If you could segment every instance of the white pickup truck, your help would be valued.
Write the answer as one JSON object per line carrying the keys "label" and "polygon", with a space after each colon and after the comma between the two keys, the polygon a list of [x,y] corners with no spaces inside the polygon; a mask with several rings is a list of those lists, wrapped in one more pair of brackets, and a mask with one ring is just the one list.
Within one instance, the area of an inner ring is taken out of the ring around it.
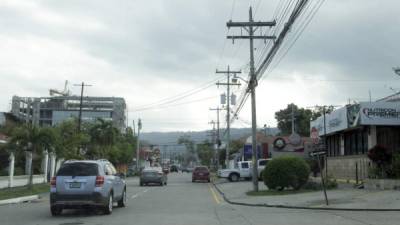
{"label": "white pickup truck", "polygon": [[[238,168],[218,170],[217,175],[221,178],[227,178],[229,181],[234,182],[238,181],[242,178],[249,179],[252,177],[252,162],[250,161],[239,161],[238,164]],[[267,163],[270,159],[259,159],[258,162],[258,176],[260,179],[262,170],[264,169]]]}

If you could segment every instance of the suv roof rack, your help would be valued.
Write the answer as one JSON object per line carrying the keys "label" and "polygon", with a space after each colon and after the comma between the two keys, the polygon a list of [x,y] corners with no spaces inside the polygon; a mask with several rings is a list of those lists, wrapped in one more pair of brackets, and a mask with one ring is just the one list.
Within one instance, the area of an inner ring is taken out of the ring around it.
{"label": "suv roof rack", "polygon": [[107,159],[97,159],[97,161],[109,162],[109,160]]}
{"label": "suv roof rack", "polygon": [[78,161],[77,159],[70,159],[65,161],[62,163],[67,163],[71,162]]}

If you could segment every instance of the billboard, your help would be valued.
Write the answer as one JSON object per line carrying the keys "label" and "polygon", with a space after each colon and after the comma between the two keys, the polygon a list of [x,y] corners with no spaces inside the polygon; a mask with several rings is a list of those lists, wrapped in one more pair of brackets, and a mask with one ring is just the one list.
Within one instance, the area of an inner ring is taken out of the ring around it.
{"label": "billboard", "polygon": [[[347,129],[348,127],[347,113],[347,109],[346,107],[342,107],[330,113],[325,115],[325,119],[326,133],[327,134],[333,133],[338,131]],[[324,119],[322,115],[315,120],[310,122],[310,129],[313,130],[313,128],[317,130],[320,137],[324,135]]]}
{"label": "billboard", "polygon": [[363,125],[400,125],[400,106],[398,103],[388,102],[364,102],[360,104],[360,124]]}

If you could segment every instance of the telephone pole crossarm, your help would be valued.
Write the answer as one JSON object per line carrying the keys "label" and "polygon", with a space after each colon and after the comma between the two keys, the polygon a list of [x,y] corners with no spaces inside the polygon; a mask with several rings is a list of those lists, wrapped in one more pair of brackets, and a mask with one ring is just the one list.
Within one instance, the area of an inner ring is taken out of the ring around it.
{"label": "telephone pole crossarm", "polygon": [[274,20],[272,21],[268,21],[264,22],[260,21],[256,22],[252,21],[248,22],[234,22],[230,21],[226,24],[228,28],[233,27],[247,27],[251,26],[256,27],[266,26],[271,27],[276,25],[276,21]]}
{"label": "telephone pole crossarm", "polygon": [[227,39],[251,39],[249,38],[254,39],[276,39],[276,36],[255,36],[249,37],[251,36],[244,36],[241,35],[237,36],[227,36]]}

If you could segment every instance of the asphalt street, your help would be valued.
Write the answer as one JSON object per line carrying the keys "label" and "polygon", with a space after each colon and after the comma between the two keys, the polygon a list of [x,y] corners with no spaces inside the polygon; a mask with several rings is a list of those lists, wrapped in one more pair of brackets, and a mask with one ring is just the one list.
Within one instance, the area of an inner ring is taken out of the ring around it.
{"label": "asphalt street", "polygon": [[298,225],[327,224],[337,225],[372,224],[397,224],[400,219],[400,214],[393,212],[335,212],[262,208],[258,208],[242,206],[235,206],[227,204],[212,186],[207,183],[191,183],[191,174],[169,174],[168,186],[148,186],[140,187],[137,178],[128,178],[127,187],[129,200],[126,208],[115,207],[112,215],[104,215],[99,212],[80,210],[65,210],[61,216],[52,217],[49,210],[49,202],[48,195],[44,195],[41,199],[34,202],[0,206],[0,225],[19,225],[23,224],[38,225],[70,225],[83,224],[104,225],[121,224],[150,225],[231,225],[254,224],[289,225],[294,224]]}

